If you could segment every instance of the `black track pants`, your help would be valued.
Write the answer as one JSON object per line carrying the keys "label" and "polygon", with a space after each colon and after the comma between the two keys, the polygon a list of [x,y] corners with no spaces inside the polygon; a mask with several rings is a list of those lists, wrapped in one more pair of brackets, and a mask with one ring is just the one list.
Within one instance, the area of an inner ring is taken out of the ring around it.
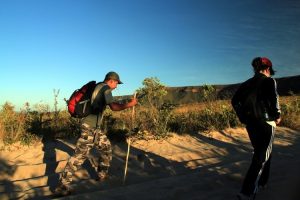
{"label": "black track pants", "polygon": [[246,128],[251,142],[254,149],[254,153],[251,164],[245,177],[242,187],[241,192],[247,195],[252,195],[256,193],[259,186],[263,186],[267,184],[269,176],[270,170],[271,157],[273,140],[274,140],[274,131],[275,131],[274,127],[270,125],[265,122],[253,122],[247,124]]}

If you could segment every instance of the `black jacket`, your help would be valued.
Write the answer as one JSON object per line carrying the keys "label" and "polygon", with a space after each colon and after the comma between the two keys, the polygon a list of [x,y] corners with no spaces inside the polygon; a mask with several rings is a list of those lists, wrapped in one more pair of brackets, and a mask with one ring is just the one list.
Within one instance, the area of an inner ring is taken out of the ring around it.
{"label": "black jacket", "polygon": [[231,103],[242,123],[246,123],[250,119],[245,119],[246,116],[242,116],[244,111],[243,108],[243,104],[251,92],[255,94],[256,96],[255,100],[251,100],[253,104],[253,116],[255,116],[256,120],[261,120],[272,121],[280,118],[280,111],[279,100],[277,91],[277,87],[275,79],[268,77],[260,73],[253,75],[255,76],[242,83],[241,85],[234,95],[232,99]]}

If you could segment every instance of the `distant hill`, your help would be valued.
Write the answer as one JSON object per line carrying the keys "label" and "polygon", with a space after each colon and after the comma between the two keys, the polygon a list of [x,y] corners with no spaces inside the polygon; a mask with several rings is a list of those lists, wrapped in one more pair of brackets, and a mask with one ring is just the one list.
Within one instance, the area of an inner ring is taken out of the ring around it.
{"label": "distant hill", "polygon": [[[200,92],[203,90],[203,86],[184,86],[182,87],[167,87],[168,94],[166,95],[165,100],[171,103],[178,104],[182,104],[200,102],[201,98]],[[295,76],[276,78],[279,96],[288,96],[294,94],[300,95],[300,75]],[[218,85],[212,85],[216,90],[218,100],[219,99],[231,99],[233,95],[241,83],[236,84]],[[131,98],[133,95],[126,95],[124,96],[119,96],[115,97],[117,101],[125,101]]]}
{"label": "distant hill", "polygon": [[[199,102],[201,99],[200,91],[203,90],[203,86],[187,86],[183,87],[167,87],[168,94],[164,99],[172,103],[179,104]],[[300,94],[300,75],[295,76],[285,77],[275,79],[277,82],[278,92],[280,96],[287,96],[293,94]],[[239,83],[235,84],[221,85],[212,85],[216,90],[218,99],[230,99],[239,86],[241,84]]]}

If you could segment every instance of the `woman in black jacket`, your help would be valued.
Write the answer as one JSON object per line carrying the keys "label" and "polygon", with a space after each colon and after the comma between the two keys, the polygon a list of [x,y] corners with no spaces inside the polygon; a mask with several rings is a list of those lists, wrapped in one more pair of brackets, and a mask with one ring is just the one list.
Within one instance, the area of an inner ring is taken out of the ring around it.
{"label": "woman in black jacket", "polygon": [[276,81],[271,77],[275,72],[272,67],[272,63],[268,58],[262,57],[253,58],[252,65],[255,73],[254,76],[243,83],[236,92],[232,99],[232,105],[236,112],[241,122],[245,124],[252,145],[254,149],[254,153],[252,161],[244,180],[241,191],[238,195],[238,199],[249,199],[254,198],[259,187],[265,187],[268,181],[270,168],[271,156],[275,127],[281,121]]}

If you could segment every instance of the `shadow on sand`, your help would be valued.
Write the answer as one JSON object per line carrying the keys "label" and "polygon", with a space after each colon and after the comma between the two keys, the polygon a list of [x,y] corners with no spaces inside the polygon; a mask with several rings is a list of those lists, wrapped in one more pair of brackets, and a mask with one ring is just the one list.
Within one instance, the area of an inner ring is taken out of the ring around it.
{"label": "shadow on sand", "polygon": [[[113,156],[109,173],[111,179],[105,182],[101,183],[95,181],[96,174],[88,159],[81,167],[89,173],[89,178],[81,179],[78,176],[78,181],[74,181],[75,195],[80,195],[86,199],[92,196],[93,192],[117,188],[125,190],[126,195],[138,198],[136,191],[127,190],[125,186],[135,185],[136,188],[146,193],[152,187],[155,195],[155,184],[162,184],[161,190],[167,189],[160,197],[158,193],[157,199],[161,199],[174,198],[173,194],[178,199],[186,199],[186,194],[199,197],[199,190],[210,190],[219,187],[223,188],[215,191],[214,196],[219,195],[223,198],[232,198],[232,189],[238,192],[241,185],[241,178],[237,178],[227,179],[237,173],[245,174],[249,163],[251,159],[251,146],[236,140],[233,144],[210,138],[203,134],[198,133],[190,135],[200,143],[207,144],[207,148],[218,161],[213,163],[208,163],[192,169],[187,166],[187,162],[194,161],[190,160],[181,162],[167,159],[161,156],[131,146],[127,173],[125,185],[123,183],[124,168],[127,149],[127,143],[123,140],[112,140]],[[73,148],[64,141],[58,140],[45,141],[43,150],[44,154],[43,162],[46,165],[45,176],[48,176],[47,185],[41,186],[31,185],[30,199],[47,199],[51,198],[51,194],[38,190],[39,187],[49,187],[50,190],[56,186],[59,177],[57,155],[57,149],[71,155],[73,154]],[[281,166],[293,162],[293,156],[299,156],[299,150],[300,140],[299,135],[292,141],[292,146],[280,146],[276,145],[274,148],[273,160],[275,166]],[[11,176],[16,172],[16,168],[12,167],[2,159],[0,162],[0,197],[7,197],[7,199],[14,199],[4,195],[23,190],[16,186],[5,177]],[[194,151],[187,146],[179,143],[173,145],[185,151]],[[264,198],[269,199],[269,195],[276,200],[276,196],[267,193],[257,197],[258,200]],[[90,159],[97,159],[98,152],[92,149],[89,156]],[[211,158],[205,154],[205,149],[203,149],[203,153],[199,153],[199,159],[203,160]],[[152,183],[143,188],[143,184],[139,187],[137,183],[146,183]],[[220,132],[225,136],[235,140],[234,138],[224,132]],[[298,179],[294,178],[292,183],[296,184],[300,183]],[[296,189],[288,194],[296,196]],[[283,173],[276,171],[271,167],[271,173]],[[299,174],[295,167],[290,171]],[[110,197],[116,197],[117,194],[106,194]],[[247,160],[245,164],[235,164],[245,161],[245,157]],[[223,149],[226,154],[220,153],[219,149]],[[290,139],[280,136],[280,139]],[[274,186],[280,188],[280,184]],[[74,145],[75,141],[70,142]],[[282,193],[287,194],[284,190]],[[291,151],[293,155],[290,156]],[[284,160],[279,159],[284,158]]]}

